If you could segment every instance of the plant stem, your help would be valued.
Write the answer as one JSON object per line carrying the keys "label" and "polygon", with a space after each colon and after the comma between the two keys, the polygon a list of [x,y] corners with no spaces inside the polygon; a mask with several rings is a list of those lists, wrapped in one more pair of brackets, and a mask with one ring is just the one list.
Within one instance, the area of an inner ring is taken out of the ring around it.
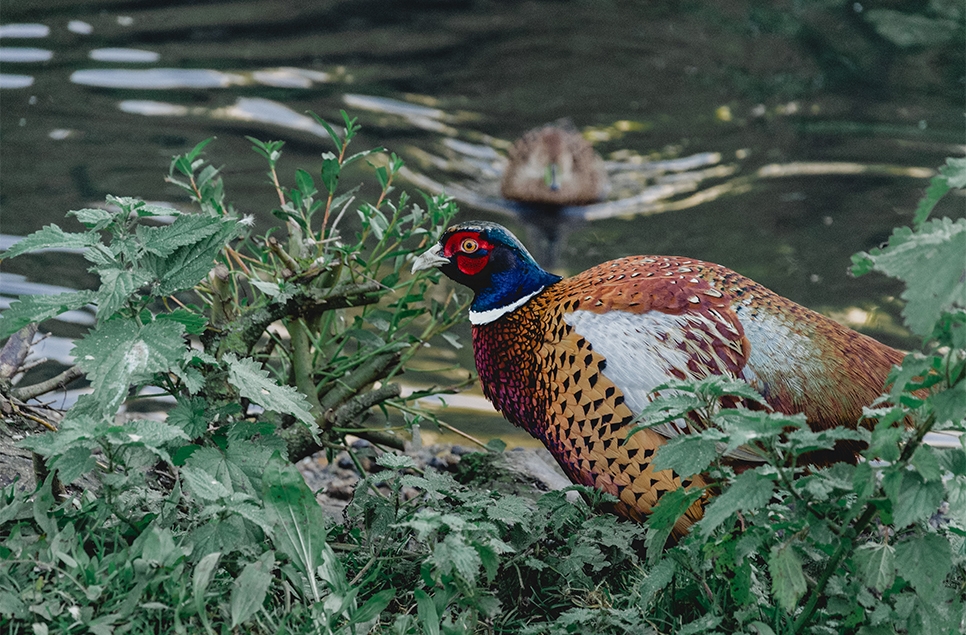
{"label": "plant stem", "polygon": [[866,507],[862,515],[840,541],[838,546],[822,573],[816,584],[812,589],[803,611],[796,620],[793,627],[793,632],[797,635],[803,633],[814,612],[828,582],[842,560],[854,547],[855,538],[860,534],[876,515],[878,509],[871,501]]}

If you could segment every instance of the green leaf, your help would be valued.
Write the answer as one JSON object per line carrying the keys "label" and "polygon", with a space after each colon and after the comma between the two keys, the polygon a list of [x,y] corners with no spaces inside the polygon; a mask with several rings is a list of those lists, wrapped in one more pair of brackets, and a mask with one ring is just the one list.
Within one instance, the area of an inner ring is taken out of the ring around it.
{"label": "green leaf", "polygon": [[652,564],[662,556],[664,547],[670,534],[678,520],[703,493],[702,489],[696,487],[689,489],[680,488],[665,493],[654,508],[647,520],[648,529],[645,544],[649,560]]}
{"label": "green leaf", "polygon": [[899,576],[907,580],[922,598],[926,600],[933,598],[940,589],[953,564],[953,555],[949,541],[941,536],[931,533],[909,536],[895,546],[896,556],[895,560]]}
{"label": "green leaf", "polygon": [[142,242],[145,250],[160,257],[165,257],[171,254],[179,248],[197,243],[220,230],[223,222],[221,218],[193,214],[178,217],[170,226],[151,227],[142,225],[137,227],[137,236]]}
{"label": "green leaf", "polygon": [[204,332],[205,327],[208,322],[204,315],[185,309],[177,309],[168,313],[164,313],[157,315],[155,319],[160,320],[171,320],[182,324],[188,334],[199,335]]}
{"label": "green leaf", "polygon": [[175,440],[190,440],[181,429],[165,422],[146,419],[127,421],[123,426],[114,426],[111,433],[119,445],[128,445],[135,444],[150,448],[159,448]]}
{"label": "green leaf", "polygon": [[146,272],[139,270],[132,270],[113,267],[98,269],[101,280],[101,285],[97,292],[97,313],[99,321],[109,318],[125,305],[135,292],[151,280],[150,275]]}
{"label": "green leaf", "polygon": [[267,551],[254,562],[247,564],[242,572],[234,582],[230,601],[231,625],[233,629],[248,620],[263,604],[269,587],[272,581],[272,570],[275,566],[274,551]]}
{"label": "green leaf", "polygon": [[884,480],[883,487],[892,504],[894,526],[899,529],[917,521],[925,519],[936,513],[943,500],[944,488],[941,481],[926,482],[918,472],[902,472],[900,482],[898,478]]}
{"label": "green leaf", "polygon": [[207,403],[203,398],[197,397],[179,398],[176,406],[169,411],[167,419],[168,423],[183,430],[188,437],[192,439],[198,438],[207,430],[208,420],[206,411]]}
{"label": "green leaf", "polygon": [[389,604],[395,597],[395,589],[390,588],[379,592],[370,597],[361,607],[352,613],[349,624],[363,624],[375,619]]}
{"label": "green leaf", "polygon": [[966,476],[958,475],[950,479],[946,484],[946,499],[949,505],[948,515],[957,520],[961,526],[966,526]]}
{"label": "green leaf", "polygon": [[863,15],[879,35],[899,47],[928,47],[943,44],[954,38],[959,30],[959,25],[955,21],[938,18],[932,18],[914,13],[907,13],[890,9],[882,9],[876,8],[865,11]]}
{"label": "green leaf", "polygon": [[[274,547],[287,556],[311,584],[315,584],[316,573],[330,549],[325,543],[327,522],[324,513],[299,472],[292,464],[284,464],[277,456],[267,466],[262,480],[263,498],[266,513],[274,528]],[[315,601],[321,595],[316,588]]]}
{"label": "green leaf", "polygon": [[66,233],[55,225],[47,225],[12,245],[3,255],[3,259],[13,258],[24,253],[47,248],[70,249],[83,249],[99,242],[97,234],[91,233]]}
{"label": "green leaf", "polygon": [[399,470],[416,467],[416,461],[411,457],[404,454],[398,454],[390,452],[386,452],[375,459],[377,464],[388,469]]}
{"label": "green leaf", "polygon": [[96,464],[95,458],[92,454],[91,448],[80,443],[67,448],[64,452],[54,456],[50,468],[58,470],[58,478],[64,483],[71,484],[94,468]]}
{"label": "green leaf", "polygon": [[223,483],[203,469],[185,466],[181,468],[180,473],[183,481],[189,490],[197,497],[202,500],[209,501],[216,501],[229,497],[232,492]]}
{"label": "green leaf", "polygon": [[712,531],[736,512],[753,510],[761,508],[770,501],[774,488],[774,482],[769,478],[762,475],[756,470],[747,470],[737,477],[734,482],[723,491],[705,510],[705,515],[698,524],[701,534],[708,536]]}
{"label": "green leaf", "polygon": [[215,573],[221,554],[220,552],[212,552],[205,555],[194,568],[192,575],[192,595],[196,611],[199,615],[206,616],[205,605],[205,593]]}
{"label": "green leaf", "polygon": [[414,594],[417,604],[417,612],[419,623],[422,625],[425,635],[439,635],[440,631],[440,622],[434,600],[424,591],[420,589],[415,589]]}
{"label": "green leaf", "polygon": [[486,442],[486,448],[490,451],[496,453],[501,453],[505,450],[507,446],[505,442],[501,438],[495,437]]}
{"label": "green leaf", "polygon": [[184,353],[183,326],[177,322],[157,321],[141,326],[132,320],[114,319],[103,323],[77,343],[72,352],[78,364],[87,374],[92,383],[93,397],[112,415],[127,395],[130,384],[150,379],[155,373],[165,372],[179,366]]}
{"label": "green leaf", "polygon": [[722,616],[712,613],[708,613],[699,618],[682,626],[676,633],[679,635],[692,635],[703,634],[711,632],[715,632],[716,627],[722,622]]}
{"label": "green leaf", "polygon": [[966,158],[960,158],[950,157],[946,159],[946,165],[940,168],[940,172],[951,187],[963,189],[966,188]]}
{"label": "green leaf", "polygon": [[871,260],[876,270],[904,281],[908,287],[901,296],[907,303],[903,311],[907,325],[917,334],[923,337],[929,337],[942,312],[966,305],[966,263],[962,257],[966,250],[966,219],[953,220],[944,218],[925,222],[919,231],[914,232],[908,228],[897,228],[893,233],[886,248],[864,256]]}
{"label": "green leaf", "polygon": [[943,472],[934,450],[930,446],[924,445],[920,445],[916,450],[911,459],[912,464],[926,482],[937,481],[941,479]]}
{"label": "green leaf", "polygon": [[482,564],[480,556],[474,548],[466,542],[464,536],[456,533],[451,533],[435,546],[432,558],[437,568],[444,574],[449,574],[455,571],[465,581],[470,584],[474,584]]}
{"label": "green leaf", "polygon": [[72,310],[76,310],[94,302],[97,295],[92,291],[83,291],[53,295],[34,295],[22,296],[0,315],[0,339],[7,337],[29,324],[42,321]]}
{"label": "green leaf", "polygon": [[337,187],[339,177],[341,168],[337,159],[333,154],[328,152],[323,154],[323,162],[321,172],[321,176],[323,184],[327,191],[330,195],[334,193]]}
{"label": "green leaf", "polygon": [[529,500],[522,497],[510,495],[506,495],[496,500],[490,505],[486,507],[486,514],[490,519],[502,522],[509,526],[528,523],[533,514],[532,505]]}
{"label": "green leaf", "polygon": [[292,387],[279,385],[255,360],[236,357],[234,353],[229,353],[222,359],[228,364],[229,382],[237,388],[242,396],[270,411],[292,415],[310,427],[315,425],[315,419],[310,410],[305,396]]}
{"label": "green leaf", "polygon": [[922,199],[920,200],[914,215],[914,226],[918,228],[927,220],[930,214],[939,200],[949,192],[950,188],[949,180],[941,175],[937,175],[930,180],[930,184],[926,190]]}
{"label": "green leaf", "polygon": [[[118,218],[126,215],[122,210],[115,211],[97,208],[86,208],[79,210],[69,211],[66,215],[76,217],[78,221],[85,225],[91,230],[98,231],[105,228]],[[108,198],[109,202],[112,200]]]}
{"label": "green leaf", "polygon": [[772,580],[772,590],[775,597],[785,611],[791,613],[795,608],[807,589],[801,560],[790,543],[785,545],[772,547],[770,556],[768,560],[768,567]]}
{"label": "green leaf", "polygon": [[207,276],[214,264],[214,260],[226,243],[239,234],[243,226],[234,219],[219,220],[221,225],[217,232],[200,241],[180,247],[164,258],[151,254],[146,254],[142,261],[142,267],[158,281],[154,293],[159,296],[166,296],[191,288]]}
{"label": "green leaf", "polygon": [[868,543],[857,549],[855,553],[855,559],[858,566],[858,572],[865,585],[875,589],[881,593],[890,588],[894,581],[896,573],[895,558],[895,548],[887,544],[878,544]]}
{"label": "green leaf", "polygon": [[962,422],[966,416],[966,381],[959,381],[954,385],[947,389],[931,397],[932,404],[935,410],[937,422],[942,423],[951,422],[955,423]]}
{"label": "green leaf", "polygon": [[697,435],[682,434],[671,439],[658,449],[652,468],[656,471],[669,469],[674,471],[683,478],[705,471],[712,462],[718,458],[718,453],[715,442]]}

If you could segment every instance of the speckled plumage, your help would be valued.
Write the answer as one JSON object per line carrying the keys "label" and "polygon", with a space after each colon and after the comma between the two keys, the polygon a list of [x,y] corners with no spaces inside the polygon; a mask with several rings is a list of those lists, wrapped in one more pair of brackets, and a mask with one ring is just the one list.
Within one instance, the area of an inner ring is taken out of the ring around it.
{"label": "speckled plumage", "polygon": [[[623,444],[633,416],[647,404],[655,387],[671,379],[696,379],[718,374],[743,379],[763,394],[771,409],[789,414],[804,413],[813,429],[856,424],[862,409],[880,394],[890,368],[901,361],[901,353],[775,294],[739,274],[718,265],[678,257],[642,256],[613,260],[562,281],[541,271],[543,278],[527,274],[528,287],[509,274],[534,264],[510,232],[487,223],[468,223],[449,230],[431,256],[444,273],[478,291],[472,310],[486,317],[473,325],[473,341],[476,363],[485,395],[506,418],[545,443],[572,481],[598,488],[619,497],[616,512],[638,520],[647,515],[665,492],[682,487],[703,487],[708,484],[699,475],[683,482],[676,474],[652,470],[652,456],[668,437],[686,431],[672,425],[641,431]],[[700,517],[710,491],[693,505],[675,528],[679,535]],[[818,460],[855,460],[849,448],[844,447]],[[536,294],[517,307],[518,288]],[[494,293],[494,279],[501,285],[511,282],[506,293]]]}

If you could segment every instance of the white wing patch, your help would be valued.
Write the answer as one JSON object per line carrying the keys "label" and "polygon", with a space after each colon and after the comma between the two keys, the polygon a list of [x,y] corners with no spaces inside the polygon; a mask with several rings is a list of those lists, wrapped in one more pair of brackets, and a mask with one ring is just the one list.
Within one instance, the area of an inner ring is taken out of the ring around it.
{"label": "white wing patch", "polygon": [[623,393],[627,404],[632,411],[639,412],[650,402],[649,395],[658,386],[676,378],[670,369],[676,369],[688,376],[693,376],[688,367],[691,353],[683,349],[686,331],[700,325],[714,329],[713,322],[699,314],[684,316],[667,314],[655,311],[640,314],[621,311],[610,311],[604,314],[579,310],[564,315],[564,320],[598,352],[607,359],[604,373]]}
{"label": "white wing patch", "polygon": [[[610,311],[604,314],[579,310],[564,315],[564,320],[598,352],[607,360],[603,374],[622,391],[626,403],[632,412],[640,412],[651,401],[652,391],[658,386],[676,378],[670,369],[676,369],[690,378],[702,378],[689,370],[688,363],[695,354],[706,356],[684,337],[691,330],[698,329],[715,333],[718,324],[702,314],[674,315],[653,311],[640,314],[621,311]],[[689,431],[688,421],[679,420],[652,427],[654,431],[669,439]],[[740,446],[725,455],[751,461],[762,461],[760,456]],[[700,366],[721,366],[705,358]],[[718,451],[724,451],[723,443]]]}

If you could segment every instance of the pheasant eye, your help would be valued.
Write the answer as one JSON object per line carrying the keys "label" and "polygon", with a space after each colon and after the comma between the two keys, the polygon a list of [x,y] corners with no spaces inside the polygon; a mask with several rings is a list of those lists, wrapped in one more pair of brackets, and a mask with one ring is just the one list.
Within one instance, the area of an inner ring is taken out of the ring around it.
{"label": "pheasant eye", "polygon": [[479,245],[477,241],[471,238],[467,238],[462,241],[460,246],[461,250],[465,253],[473,253],[479,249]]}

